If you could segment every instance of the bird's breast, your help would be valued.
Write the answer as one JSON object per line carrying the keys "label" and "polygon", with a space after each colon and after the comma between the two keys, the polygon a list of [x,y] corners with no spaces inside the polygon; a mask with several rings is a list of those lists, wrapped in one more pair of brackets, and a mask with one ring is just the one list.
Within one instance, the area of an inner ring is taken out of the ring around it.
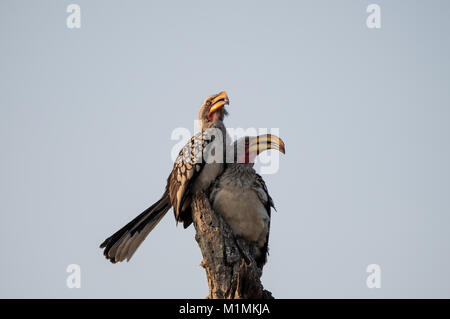
{"label": "bird's breast", "polygon": [[264,245],[269,226],[269,217],[267,212],[256,193],[251,188],[223,187],[216,194],[213,200],[213,209],[222,215],[231,228],[234,234],[242,237],[247,240],[257,242],[260,247]]}

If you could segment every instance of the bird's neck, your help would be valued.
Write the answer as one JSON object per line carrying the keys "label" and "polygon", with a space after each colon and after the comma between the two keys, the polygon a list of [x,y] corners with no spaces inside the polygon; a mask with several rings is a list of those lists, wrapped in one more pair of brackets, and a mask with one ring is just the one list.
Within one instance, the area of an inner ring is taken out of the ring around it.
{"label": "bird's neck", "polygon": [[217,128],[221,130],[221,131],[225,131],[226,129],[224,124],[223,121],[219,120],[217,120],[212,122],[208,121],[203,121],[202,124],[202,129],[215,128]]}
{"label": "bird's neck", "polygon": [[227,168],[236,173],[243,174],[253,174],[255,171],[253,167],[254,166],[250,164],[236,163],[229,163],[231,164],[227,164]]}
{"label": "bird's neck", "polygon": [[[228,145],[230,145],[232,141],[231,142],[231,138],[228,134],[225,126],[223,122],[219,120],[212,122],[207,122],[202,124],[202,130],[213,129],[219,129],[222,135],[224,145],[224,149],[228,149]],[[209,133],[214,134],[214,131]]]}
{"label": "bird's neck", "polygon": [[227,167],[224,173],[225,180],[234,185],[229,186],[234,186],[247,187],[251,185],[256,172],[251,165],[245,164],[232,163],[227,165]]}

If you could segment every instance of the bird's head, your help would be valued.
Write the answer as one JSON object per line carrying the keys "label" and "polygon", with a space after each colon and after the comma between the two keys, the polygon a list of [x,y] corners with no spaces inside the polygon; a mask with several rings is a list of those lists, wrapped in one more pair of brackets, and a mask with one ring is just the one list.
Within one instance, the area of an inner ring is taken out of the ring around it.
{"label": "bird's head", "polygon": [[215,122],[219,121],[223,121],[224,117],[229,114],[225,109],[224,105],[229,105],[229,100],[227,95],[225,91],[210,96],[206,98],[202,105],[200,109],[198,120],[201,121],[202,128],[207,128],[212,126]]}
{"label": "bird's head", "polygon": [[252,137],[246,136],[241,138],[234,142],[234,158],[236,163],[243,164],[247,164],[253,166],[255,161],[256,157],[263,152],[270,149],[274,149],[284,154],[285,154],[285,145],[282,139],[275,135],[271,134],[258,135],[260,136]]}

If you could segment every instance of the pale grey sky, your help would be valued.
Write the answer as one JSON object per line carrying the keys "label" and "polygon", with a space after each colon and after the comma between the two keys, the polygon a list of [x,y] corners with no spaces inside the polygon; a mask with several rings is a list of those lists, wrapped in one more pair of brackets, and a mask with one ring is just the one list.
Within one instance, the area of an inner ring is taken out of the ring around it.
{"label": "pale grey sky", "polygon": [[[204,298],[208,288],[193,228],[175,227],[172,211],[149,236],[130,262],[113,265],[107,262],[98,246],[104,239],[160,197],[172,165],[169,154],[175,142],[170,139],[174,127],[192,128],[201,103],[207,95],[226,89],[231,101],[227,127],[277,127],[288,148],[277,174],[264,176],[278,210],[272,217],[269,261],[263,274],[263,283],[277,298],[331,298],[450,297],[450,166],[450,62],[450,3],[446,1],[118,1],[0,1],[0,232],[1,236],[0,297],[117,298]],[[381,5],[382,29],[375,30],[366,28],[366,8],[371,2]],[[366,288],[366,266],[373,263],[381,265],[383,286],[379,289]],[[66,8],[71,2],[81,5],[81,29],[71,30],[66,27]],[[73,263],[81,265],[81,289],[66,288],[66,266]]]}

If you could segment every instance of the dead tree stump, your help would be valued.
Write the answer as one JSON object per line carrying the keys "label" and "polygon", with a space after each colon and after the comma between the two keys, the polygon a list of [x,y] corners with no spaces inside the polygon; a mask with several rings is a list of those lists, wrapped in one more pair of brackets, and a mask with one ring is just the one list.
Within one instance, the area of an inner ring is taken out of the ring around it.
{"label": "dead tree stump", "polygon": [[239,238],[235,238],[229,226],[222,218],[212,210],[206,193],[199,193],[194,196],[192,203],[192,215],[196,233],[195,238],[201,250],[203,257],[201,266],[205,269],[209,287],[209,294],[206,298],[213,299],[273,299],[271,293],[263,288],[260,278],[262,274],[262,270],[257,266],[252,253],[255,246]]}

